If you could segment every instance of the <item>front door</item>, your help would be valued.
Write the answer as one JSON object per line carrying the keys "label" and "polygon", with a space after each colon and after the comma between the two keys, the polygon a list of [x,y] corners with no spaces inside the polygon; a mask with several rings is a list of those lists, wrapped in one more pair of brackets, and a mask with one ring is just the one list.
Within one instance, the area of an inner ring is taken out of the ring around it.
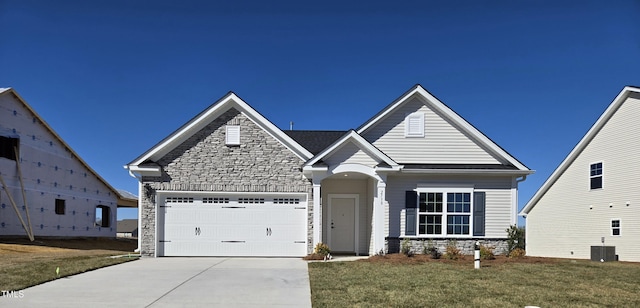
{"label": "front door", "polygon": [[356,197],[336,197],[331,197],[330,237],[330,241],[329,245],[331,250],[335,252],[347,252],[352,253],[356,252],[356,241],[357,219],[356,221],[357,208]]}

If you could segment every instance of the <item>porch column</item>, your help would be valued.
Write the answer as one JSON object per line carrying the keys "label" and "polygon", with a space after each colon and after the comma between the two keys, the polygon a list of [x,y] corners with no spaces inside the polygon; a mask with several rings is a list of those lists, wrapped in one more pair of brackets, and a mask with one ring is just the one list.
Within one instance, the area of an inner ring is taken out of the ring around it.
{"label": "porch column", "polygon": [[322,213],[321,192],[321,187],[320,182],[316,182],[314,179],[313,186],[313,248],[322,241]]}
{"label": "porch column", "polygon": [[378,180],[377,185],[375,190],[375,194],[373,208],[372,237],[373,235],[373,253],[375,254],[379,252],[384,249],[385,244],[384,223],[385,222],[384,207],[386,197],[385,195],[386,189],[386,185],[385,181],[381,179],[382,180]]}

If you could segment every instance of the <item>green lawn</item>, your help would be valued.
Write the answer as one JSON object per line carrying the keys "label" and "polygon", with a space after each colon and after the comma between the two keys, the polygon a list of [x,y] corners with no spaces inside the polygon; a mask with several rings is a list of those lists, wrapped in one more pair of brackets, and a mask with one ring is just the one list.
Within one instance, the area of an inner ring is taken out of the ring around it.
{"label": "green lawn", "polygon": [[523,307],[529,305],[544,307],[640,307],[640,264],[612,262],[604,263],[581,261],[560,260],[554,263],[527,263],[523,262],[495,263],[483,261],[484,268],[473,270],[473,261],[463,261],[455,263],[431,262],[416,264],[401,264],[389,262],[326,262],[309,263],[309,270],[313,307]]}
{"label": "green lawn", "polygon": [[[128,255],[137,245],[137,241],[133,239],[91,239],[87,238],[79,239],[38,239],[33,242],[19,238],[0,239],[0,290],[6,291],[19,290],[52,280],[136,259],[137,258],[109,258],[115,255]],[[55,273],[58,267],[60,272]]]}
{"label": "green lawn", "polygon": [[[52,280],[80,273],[133,260],[133,258],[111,258],[107,255],[98,256],[93,255],[91,256],[80,256],[53,258],[46,260],[36,260],[28,264],[20,264],[11,266],[7,266],[0,269],[0,276],[2,279],[0,286],[3,290],[18,290],[43,283]],[[59,277],[56,273],[56,268],[59,268]]]}

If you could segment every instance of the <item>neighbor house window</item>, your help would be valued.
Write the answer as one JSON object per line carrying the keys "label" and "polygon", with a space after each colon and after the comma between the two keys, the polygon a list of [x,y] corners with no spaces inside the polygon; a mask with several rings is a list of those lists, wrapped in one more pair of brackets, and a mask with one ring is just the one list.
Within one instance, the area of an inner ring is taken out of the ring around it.
{"label": "neighbor house window", "polygon": [[418,197],[418,235],[471,235],[471,217],[472,209],[471,192],[449,192],[444,191],[440,192],[419,192]]}
{"label": "neighbor house window", "polygon": [[110,225],[110,208],[107,206],[102,205],[98,205],[97,207],[96,205],[95,216],[95,224],[96,226],[105,227],[109,227]]}
{"label": "neighbor house window", "polygon": [[598,162],[600,163],[595,163],[590,165],[590,189],[598,189],[603,187],[603,166],[602,162]]}
{"label": "neighbor house window", "polygon": [[424,137],[425,123],[425,114],[422,112],[417,112],[407,115],[405,118],[405,137]]}
{"label": "neighbor house window", "polygon": [[55,199],[55,213],[59,215],[64,215],[65,213],[66,201],[63,199]]}
{"label": "neighbor house window", "polygon": [[18,138],[14,138],[2,136],[0,136],[0,157],[6,158],[12,160],[17,160],[16,153],[16,149],[18,149],[19,145],[19,140]]}
{"label": "neighbor house window", "polygon": [[611,228],[612,234],[613,236],[617,236],[621,235],[620,230],[621,232],[620,224],[620,220],[618,219],[616,219],[611,221]]}
{"label": "neighbor house window", "polygon": [[225,138],[226,145],[240,145],[240,126],[238,125],[227,125],[226,128],[226,140]]}

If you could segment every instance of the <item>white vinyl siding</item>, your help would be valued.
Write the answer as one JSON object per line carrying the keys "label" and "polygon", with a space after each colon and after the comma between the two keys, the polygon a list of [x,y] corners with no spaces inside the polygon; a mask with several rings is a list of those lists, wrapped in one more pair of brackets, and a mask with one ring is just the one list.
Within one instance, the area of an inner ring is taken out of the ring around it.
{"label": "white vinyl siding", "polygon": [[516,214],[512,209],[513,204],[511,188],[512,182],[512,177],[468,177],[446,176],[389,176],[387,182],[387,197],[389,214],[388,229],[388,236],[395,237],[404,235],[405,222],[404,218],[405,202],[405,191],[417,189],[418,185],[421,187],[442,187],[459,187],[462,185],[466,187],[473,187],[474,192],[486,192],[485,211],[485,238],[507,238],[506,229],[510,226],[512,221]]}
{"label": "white vinyl siding", "polygon": [[[375,125],[363,133],[363,137],[395,161],[399,163],[464,163],[495,164],[500,162],[456,127],[429,108],[418,98],[412,98],[411,100],[399,108]],[[407,114],[424,113],[424,138],[405,138],[405,118]]]}
{"label": "white vinyl siding", "polygon": [[[629,261],[640,262],[640,224],[623,224],[628,221],[637,221],[640,217],[640,183],[638,176],[640,169],[637,156],[640,151],[640,139],[637,134],[640,130],[640,100],[636,98],[628,98],[566,170],[541,198],[527,216],[527,254],[533,256],[590,259],[590,245],[602,245],[600,238],[605,236],[605,245],[615,247],[621,261]],[[589,190],[590,179],[586,172],[591,163],[605,160],[604,169],[606,184],[603,189]],[[622,236],[612,236],[611,219],[619,219],[623,225]]]}
{"label": "white vinyl siding", "polygon": [[380,161],[375,159],[371,156],[365,152],[352,142],[348,142],[325,157],[324,162],[331,166],[335,166],[341,164],[354,163],[372,167],[377,165]]}

